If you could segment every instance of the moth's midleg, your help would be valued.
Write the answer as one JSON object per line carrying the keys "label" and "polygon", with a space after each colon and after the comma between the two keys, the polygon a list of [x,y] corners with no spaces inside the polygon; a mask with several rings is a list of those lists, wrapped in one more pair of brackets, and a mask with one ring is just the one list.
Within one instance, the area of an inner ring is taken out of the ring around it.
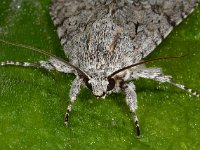
{"label": "moth's midleg", "polygon": [[56,70],[56,68],[48,61],[40,61],[35,63],[27,62],[10,61],[2,61],[4,62],[0,62],[0,66],[13,66],[28,67],[43,68],[49,70]]}
{"label": "moth's midleg", "polygon": [[0,65],[3,66],[16,66],[29,67],[39,67],[39,64],[37,63],[24,62],[10,61],[3,61],[5,62],[0,62]]}
{"label": "moth's midleg", "polygon": [[137,71],[139,72],[136,72],[137,76],[148,79],[150,79],[161,82],[162,83],[166,82],[170,84],[179,88],[188,92],[192,95],[197,97],[200,98],[200,94],[194,90],[186,87],[185,85],[180,84],[173,81],[172,82],[171,76],[165,75],[163,73],[161,69],[159,68],[144,68],[140,70]]}

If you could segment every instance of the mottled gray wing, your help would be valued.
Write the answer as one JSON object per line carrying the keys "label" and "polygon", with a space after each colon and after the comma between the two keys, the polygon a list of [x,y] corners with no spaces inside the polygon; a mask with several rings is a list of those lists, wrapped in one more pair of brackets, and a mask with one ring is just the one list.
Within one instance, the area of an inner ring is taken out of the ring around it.
{"label": "mottled gray wing", "polygon": [[[79,34],[87,28],[92,26],[92,23],[103,18],[105,15],[111,14],[113,22],[118,26],[123,28],[123,32],[128,33],[131,38],[134,47],[132,52],[137,52],[138,59],[141,59],[145,57],[154,50],[157,45],[169,34],[173,27],[180,23],[187,15],[191,13],[195,6],[197,6],[198,0],[52,0],[51,11],[50,13],[52,17],[53,22],[57,29],[58,35],[61,41],[61,44],[64,45],[75,35]],[[67,53],[66,48],[64,53]]]}
{"label": "mottled gray wing", "polygon": [[[92,19],[99,19],[100,17],[100,13],[102,14],[101,17],[105,15],[109,12],[105,10],[104,6],[104,2],[100,0],[52,0],[52,3],[50,9],[50,14],[52,18],[54,25],[56,26],[58,35],[61,41],[62,46],[63,45],[74,36],[84,30],[88,23]],[[96,13],[98,13],[98,18],[94,18],[96,17]],[[102,11],[97,11],[97,10],[101,10]],[[111,1],[107,2],[108,3]]]}

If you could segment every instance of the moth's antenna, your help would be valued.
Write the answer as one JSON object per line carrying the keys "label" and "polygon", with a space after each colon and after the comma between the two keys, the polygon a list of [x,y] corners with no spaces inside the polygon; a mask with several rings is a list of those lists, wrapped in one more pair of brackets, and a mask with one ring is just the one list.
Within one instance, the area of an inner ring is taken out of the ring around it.
{"label": "moth's antenna", "polygon": [[114,72],[110,75],[107,77],[110,78],[115,75],[118,74],[118,73],[130,68],[143,64],[144,64],[156,61],[168,59],[174,59],[181,58],[189,55],[181,55],[183,56],[179,56],[165,57],[161,57],[149,60],[138,62],[140,63],[136,63],[123,68],[118,70]]}
{"label": "moth's antenna", "polygon": [[82,71],[78,68],[71,64],[65,60],[50,53],[40,49],[32,47],[28,45],[19,44],[11,42],[1,39],[0,38],[0,42],[10,45],[23,48],[31,50],[42,54],[56,59],[66,64],[75,69],[78,73],[78,74],[83,76],[87,78],[89,77]]}

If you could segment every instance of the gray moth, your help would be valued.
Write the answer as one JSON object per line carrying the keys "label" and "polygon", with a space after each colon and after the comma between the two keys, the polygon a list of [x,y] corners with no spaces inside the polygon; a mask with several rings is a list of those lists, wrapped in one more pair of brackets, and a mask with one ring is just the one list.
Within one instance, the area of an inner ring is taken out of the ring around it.
{"label": "gray moth", "polygon": [[[50,57],[48,61],[40,61],[35,63],[7,61],[1,62],[1,66],[12,65],[43,68],[50,70],[54,70],[65,73],[72,73],[76,75],[71,87],[69,95],[70,99],[67,108],[64,123],[68,126],[69,116],[74,102],[82,86],[89,88],[96,97],[104,98],[107,94],[123,92],[125,95],[125,100],[131,111],[136,128],[136,133],[138,137],[140,134],[139,122],[136,114],[137,104],[137,95],[135,91],[135,84],[131,81],[141,78],[151,79],[162,83],[166,82],[186,91],[197,97],[200,97],[198,93],[193,90],[173,81],[171,76],[163,74],[161,68],[147,68],[144,64],[143,58],[150,54],[172,30],[178,24],[191,13],[198,4],[199,0],[52,0],[50,10],[50,14],[56,29],[65,53],[68,57],[69,61],[67,61],[44,51],[38,49],[30,48],[34,50]],[[19,46],[27,47],[19,44],[15,44],[2,40],[0,40],[2,42]]]}

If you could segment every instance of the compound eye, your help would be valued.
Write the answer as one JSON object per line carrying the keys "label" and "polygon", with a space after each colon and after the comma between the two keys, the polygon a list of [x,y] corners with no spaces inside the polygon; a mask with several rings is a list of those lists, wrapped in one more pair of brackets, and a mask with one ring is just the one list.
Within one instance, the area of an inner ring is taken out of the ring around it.
{"label": "compound eye", "polygon": [[113,78],[109,78],[108,81],[109,83],[107,87],[107,91],[108,91],[112,90],[115,86],[115,80]]}
{"label": "compound eye", "polygon": [[92,90],[92,86],[89,82],[88,83],[89,79],[85,79],[85,83],[88,89]]}

